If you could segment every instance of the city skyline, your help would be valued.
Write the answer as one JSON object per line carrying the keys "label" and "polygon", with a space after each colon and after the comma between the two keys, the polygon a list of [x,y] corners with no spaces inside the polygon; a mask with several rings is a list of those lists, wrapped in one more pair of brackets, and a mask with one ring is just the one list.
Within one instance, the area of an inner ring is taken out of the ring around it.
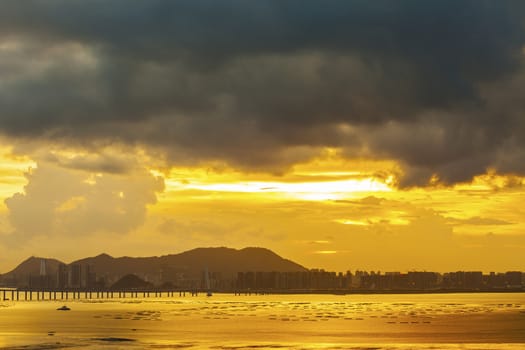
{"label": "city skyline", "polygon": [[199,247],[266,247],[304,266],[333,270],[524,271],[525,227],[525,111],[525,3],[513,1],[398,1],[333,1],[328,7],[317,1],[164,1],[132,2],[121,0],[83,2],[55,0],[31,3],[5,1],[0,6],[0,271],[7,272],[29,256],[47,256],[69,261],[106,252],[113,256],[147,256],[173,254]]}
{"label": "city skyline", "polygon": [[[23,262],[15,269],[0,276],[0,288],[45,291],[64,291],[68,290],[97,291],[120,289],[169,290],[185,291],[211,289],[217,292],[252,291],[284,292],[288,291],[303,292],[313,291],[328,293],[339,291],[344,292],[406,292],[415,291],[446,292],[454,291],[465,292],[487,292],[522,291],[525,286],[525,274],[520,271],[513,271],[484,273],[480,271],[450,271],[442,273],[431,271],[410,271],[406,272],[394,271],[327,271],[323,269],[306,268],[263,248],[246,248],[239,251],[226,248],[201,248],[174,256],[161,257],[135,258],[126,257],[114,258],[106,254],[78,260],[67,264],[55,259],[32,257]],[[262,255],[266,255],[266,259],[261,259]]]}
{"label": "city skyline", "polygon": [[[105,262],[101,265],[110,264],[117,260],[164,259],[191,254],[197,251],[211,252],[220,250],[239,252],[250,250],[251,251],[267,251],[277,258],[291,264],[292,268],[287,269],[280,268],[264,267],[265,259],[259,259],[259,264],[257,268],[245,268],[242,263],[238,263],[236,268],[228,273],[234,274],[245,272],[259,272],[270,273],[279,271],[284,273],[298,271],[318,271],[334,273],[363,273],[375,275],[388,275],[418,273],[433,273],[442,275],[446,274],[463,272],[472,273],[477,273],[487,275],[498,274],[502,275],[511,272],[518,272],[525,275],[524,272],[517,270],[470,270],[454,269],[447,271],[429,271],[424,269],[396,270],[367,270],[349,267],[345,270],[330,271],[322,267],[316,266],[305,266],[277,254],[265,248],[259,247],[248,247],[241,249],[235,249],[224,247],[202,247],[179,253],[156,256],[126,256],[114,257],[106,253],[102,253],[95,256],[83,257],[69,262],[63,261],[54,257],[46,257],[32,256],[19,263],[14,267],[7,271],[0,272],[0,286],[2,283],[2,278],[14,273],[30,261],[38,261],[40,265],[39,272],[35,272],[30,274],[26,272],[23,273],[26,277],[37,276],[55,275],[55,272],[47,273],[48,268],[46,263],[51,262],[58,265],[58,271],[63,267],[69,268],[77,266],[84,266],[88,271],[93,269],[93,263],[89,261],[100,259]],[[214,266],[214,262],[210,263],[205,254],[204,258],[201,262],[188,265],[188,263],[166,263],[159,267],[159,272],[166,268],[171,270],[182,271],[203,271],[209,266]],[[126,274],[134,274],[134,269],[128,269],[121,272],[119,275]],[[98,265],[99,271],[105,268]],[[211,272],[216,272],[222,269],[219,268]],[[227,261],[231,261],[229,257],[225,257]],[[152,273],[157,275],[158,271]],[[271,266],[275,263],[273,260]],[[212,259],[216,260],[217,256]],[[27,283],[24,279],[22,282]]]}

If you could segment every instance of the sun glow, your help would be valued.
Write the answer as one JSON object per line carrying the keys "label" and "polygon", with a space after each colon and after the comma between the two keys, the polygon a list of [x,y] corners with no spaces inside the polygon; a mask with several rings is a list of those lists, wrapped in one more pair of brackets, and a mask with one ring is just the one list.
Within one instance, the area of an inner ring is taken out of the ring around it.
{"label": "sun glow", "polygon": [[334,200],[349,197],[354,193],[385,192],[389,192],[393,190],[386,184],[374,179],[358,179],[352,180],[317,182],[288,183],[284,182],[254,182],[214,183],[208,184],[191,180],[185,183],[178,181],[166,181],[168,189],[175,190],[196,190],[212,192],[253,193],[260,194],[264,193],[271,194],[279,194],[305,200]]}
{"label": "sun glow", "polygon": [[[387,244],[401,250],[407,245],[424,249],[412,243],[414,238],[439,243],[442,236],[456,240],[456,252],[465,244],[475,250],[473,243],[499,240],[515,251],[523,246],[521,233],[525,227],[521,210],[524,197],[524,177],[505,176],[490,172],[475,177],[472,182],[452,186],[438,185],[414,188],[397,188],[399,174],[393,161],[367,161],[359,159],[344,159],[335,152],[329,152],[303,164],[294,165],[284,173],[252,172],[218,163],[211,163],[164,168],[157,161],[146,155],[140,155],[140,164],[126,154],[119,155],[119,148],[108,148],[96,154],[83,153],[72,150],[52,150],[53,157],[43,157],[40,161],[13,155],[10,148],[3,148],[0,160],[3,202],[18,193],[29,196],[34,192],[31,187],[48,185],[23,175],[30,169],[53,168],[56,174],[79,176],[88,192],[63,195],[60,191],[55,193],[60,203],[55,209],[52,215],[66,217],[90,208],[86,203],[98,199],[97,185],[111,186],[107,179],[133,178],[137,168],[146,170],[153,179],[162,179],[164,187],[155,194],[158,201],[146,204],[147,218],[133,236],[140,248],[155,237],[160,241],[177,237],[185,248],[193,248],[193,243],[186,243],[185,236],[208,246],[219,244],[214,237],[220,237],[220,244],[240,247],[253,245],[280,246],[286,242],[296,241],[283,253],[309,259],[314,256],[325,263],[344,267],[348,259],[362,255],[365,260],[365,253],[354,249],[351,254],[346,254],[357,241],[369,251],[375,251],[377,235],[392,240]],[[132,191],[117,187],[111,189],[119,204],[131,203],[140,190],[135,186]],[[5,230],[11,230],[6,204],[0,210],[0,223],[4,223]],[[123,216],[127,209],[118,207],[115,212]],[[104,169],[117,172],[105,176]],[[68,184],[64,182],[64,191],[68,190]]]}
{"label": "sun glow", "polygon": [[[281,175],[246,173],[227,167],[219,165],[202,166],[198,168],[172,168],[169,172],[164,174],[166,188],[167,192],[190,192],[215,193],[224,196],[241,195],[253,198],[268,198],[291,199],[310,201],[317,201],[336,200],[376,193],[388,193],[395,190],[393,186],[395,174],[391,169],[395,168],[389,162],[368,162],[358,159],[351,161],[345,159],[336,151],[328,148],[324,153],[308,162],[296,165],[287,172]],[[385,166],[390,170],[383,171]]]}

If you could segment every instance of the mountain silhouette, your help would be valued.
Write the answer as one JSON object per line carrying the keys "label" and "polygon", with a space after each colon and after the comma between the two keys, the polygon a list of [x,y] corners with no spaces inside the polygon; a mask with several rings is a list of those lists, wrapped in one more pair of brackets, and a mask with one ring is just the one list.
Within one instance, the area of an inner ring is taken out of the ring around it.
{"label": "mountain silhouette", "polygon": [[63,263],[56,259],[49,258],[45,258],[32,256],[20,263],[16,268],[9,272],[1,276],[2,280],[17,281],[27,281],[28,275],[36,276],[40,275],[41,263],[44,259],[46,267],[46,274],[51,275],[56,275],[59,265]]}
{"label": "mountain silhouette", "polygon": [[[287,272],[306,271],[306,268],[292,261],[283,258],[266,248],[250,247],[242,249],[235,249],[223,247],[216,248],[198,248],[181,253],[161,256],[145,257],[121,257],[115,258],[105,253],[71,262],[69,266],[76,265],[89,266],[89,271],[96,273],[97,277],[104,277],[108,281],[115,281],[130,273],[150,281],[154,280],[159,276],[178,275],[188,279],[201,279],[203,270],[208,269],[210,273],[215,273],[224,278],[234,278],[238,272],[247,271],[266,271]],[[38,276],[40,272],[41,260],[45,259],[47,275],[56,276],[60,261],[55,259],[32,257],[20,264],[13,270],[1,276],[1,280],[5,283],[23,285],[28,280],[29,276]]]}
{"label": "mountain silhouette", "polygon": [[146,289],[154,286],[150,283],[145,281],[133,274],[128,274],[123,277],[113,284],[110,289],[115,290],[120,290],[141,289]]}
{"label": "mountain silhouette", "polygon": [[157,273],[163,269],[175,269],[190,275],[199,275],[206,268],[212,271],[224,274],[234,274],[240,271],[275,271],[279,272],[306,271],[304,267],[287,259],[281,257],[268,249],[251,247],[238,250],[224,247],[218,248],[198,248],[178,254],[173,254],[157,257],[124,257],[114,258],[106,254],[74,261],[70,264],[90,265],[98,273],[121,275],[130,273],[139,274],[148,274]]}

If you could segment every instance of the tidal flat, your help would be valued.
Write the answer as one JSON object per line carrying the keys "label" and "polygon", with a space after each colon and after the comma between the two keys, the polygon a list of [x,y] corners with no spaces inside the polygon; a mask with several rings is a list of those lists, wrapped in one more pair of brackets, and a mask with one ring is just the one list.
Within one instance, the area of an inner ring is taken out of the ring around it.
{"label": "tidal flat", "polygon": [[[69,349],[271,349],[443,349],[525,349],[525,293],[465,293],[460,294],[324,295],[268,295],[234,296],[230,294],[216,294],[211,297],[202,296],[194,297],[108,299],[101,300],[85,299],[62,301],[0,301],[0,349],[16,350]],[[56,311],[66,303],[71,311]]]}

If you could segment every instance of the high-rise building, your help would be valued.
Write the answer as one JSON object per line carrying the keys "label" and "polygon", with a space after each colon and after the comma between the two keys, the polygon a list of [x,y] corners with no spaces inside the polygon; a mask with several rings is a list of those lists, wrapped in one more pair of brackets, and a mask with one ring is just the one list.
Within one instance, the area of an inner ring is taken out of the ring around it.
{"label": "high-rise building", "polygon": [[87,265],[85,265],[83,269],[82,267],[81,274],[81,280],[80,287],[83,288],[89,289],[94,287],[96,283],[96,275],[91,266]]}
{"label": "high-rise building", "polygon": [[68,277],[68,287],[77,289],[82,287],[81,286],[82,274],[81,275],[82,270],[81,265],[77,264],[74,264],[69,266]]}
{"label": "high-rise building", "polygon": [[40,276],[45,276],[47,275],[46,262],[46,258],[45,260],[44,258],[40,260]]}
{"label": "high-rise building", "polygon": [[57,275],[57,285],[56,285],[58,289],[65,289],[68,285],[68,269],[67,265],[63,264],[59,264],[58,266]]}

